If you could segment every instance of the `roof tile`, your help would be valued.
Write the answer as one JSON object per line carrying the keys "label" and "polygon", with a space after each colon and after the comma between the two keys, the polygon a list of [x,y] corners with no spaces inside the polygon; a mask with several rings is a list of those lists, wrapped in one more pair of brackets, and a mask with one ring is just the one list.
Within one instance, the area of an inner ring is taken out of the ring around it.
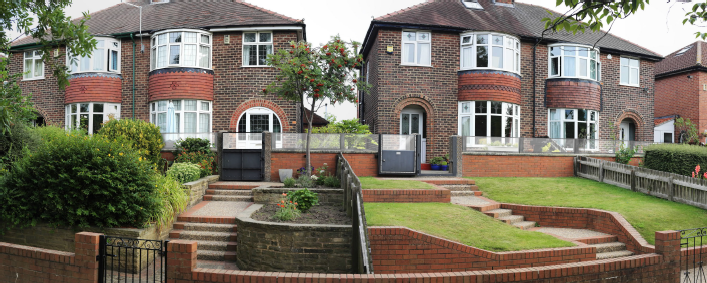
{"label": "roof tile", "polygon": [[[656,64],[655,69],[656,75],[659,75],[681,70],[697,66],[705,66],[705,61],[704,57],[707,56],[707,43],[703,41],[696,41],[696,42],[681,48],[666,56],[664,60]],[[701,49],[701,53],[697,51]]]}

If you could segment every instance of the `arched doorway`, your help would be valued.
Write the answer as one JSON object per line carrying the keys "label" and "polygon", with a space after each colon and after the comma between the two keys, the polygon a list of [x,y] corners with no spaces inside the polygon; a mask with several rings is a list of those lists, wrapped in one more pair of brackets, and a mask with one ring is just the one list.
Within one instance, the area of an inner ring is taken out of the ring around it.
{"label": "arched doorway", "polygon": [[400,125],[399,134],[404,135],[418,134],[422,136],[421,155],[421,162],[426,163],[426,112],[423,107],[418,105],[412,104],[404,107],[400,113]]}
{"label": "arched doorway", "polygon": [[239,148],[258,149],[262,147],[262,136],[260,133],[267,131],[274,133],[273,139],[278,142],[282,140],[278,134],[282,132],[282,124],[280,119],[276,113],[270,109],[263,107],[252,107],[243,112],[238,120],[237,127]]}
{"label": "arched doorway", "polygon": [[619,139],[623,141],[635,141],[636,139],[636,124],[634,120],[629,118],[625,118],[627,119],[623,119],[620,123],[619,130]]}

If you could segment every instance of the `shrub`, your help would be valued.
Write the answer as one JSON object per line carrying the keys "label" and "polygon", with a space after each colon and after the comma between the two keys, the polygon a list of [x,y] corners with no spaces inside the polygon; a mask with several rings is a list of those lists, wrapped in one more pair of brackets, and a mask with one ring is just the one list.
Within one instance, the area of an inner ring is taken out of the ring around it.
{"label": "shrub", "polygon": [[11,169],[12,164],[19,160],[28,153],[37,149],[42,144],[41,137],[38,133],[31,128],[23,124],[15,124],[8,128],[11,129],[3,134],[0,133],[0,164],[4,164],[3,167],[7,168],[7,170]]}
{"label": "shrub", "polygon": [[214,170],[214,155],[210,153],[200,152],[195,152],[181,151],[175,159],[175,163],[191,163],[196,164],[200,166],[200,178],[207,177],[205,176],[211,175],[218,170]]}
{"label": "shrub", "polygon": [[200,152],[211,153],[211,142],[207,139],[195,138],[189,137],[183,140],[179,140],[174,144],[179,152],[183,151],[194,152]]}
{"label": "shrub", "polygon": [[616,151],[615,156],[615,161],[618,163],[624,164],[628,164],[632,158],[638,150],[638,147],[628,147],[623,143],[621,143],[620,148]]}
{"label": "shrub", "polygon": [[294,203],[297,203],[297,208],[301,211],[305,213],[314,205],[318,205],[318,194],[311,191],[306,188],[292,192],[288,193],[287,196],[288,200]]}
{"label": "shrub", "polygon": [[283,182],[285,188],[294,188],[296,186],[296,182],[294,178],[288,177]]}
{"label": "shrub", "polygon": [[300,217],[300,212],[297,207],[297,203],[290,200],[288,194],[283,193],[283,199],[281,199],[279,203],[275,204],[280,208],[272,217],[283,221],[288,221]]}
{"label": "shrub", "polygon": [[99,132],[100,135],[104,136],[110,140],[119,140],[131,143],[134,149],[141,153],[143,157],[147,158],[151,162],[156,164],[161,158],[160,152],[164,145],[160,131],[158,127],[148,122],[141,120],[124,119],[118,120],[112,119],[105,123]]}
{"label": "shrub", "polygon": [[296,180],[296,187],[300,187],[304,188],[309,187],[313,187],[316,185],[314,180],[309,176],[305,175],[300,175]]}
{"label": "shrub", "polygon": [[433,157],[435,158],[431,158],[429,162],[431,163],[429,164],[440,165],[442,161],[443,163],[443,158],[441,157]]}
{"label": "shrub", "polygon": [[167,172],[167,176],[170,176],[181,184],[190,182],[198,180],[200,178],[201,170],[202,169],[199,165],[191,163],[174,163]]}
{"label": "shrub", "polygon": [[321,179],[323,179],[323,185],[327,187],[339,188],[340,186],[340,180],[337,178],[333,176],[327,176]]}
{"label": "shrub", "polygon": [[644,167],[646,168],[683,175],[690,176],[696,165],[706,166],[707,162],[707,149],[701,146],[681,144],[667,144],[656,144],[645,147]]}
{"label": "shrub", "polygon": [[154,194],[156,187],[152,165],[129,146],[112,142],[103,136],[97,135],[92,136],[69,134],[51,135],[42,146],[16,163],[12,171],[5,177],[4,184],[0,186],[0,222],[7,224],[6,229],[15,226],[25,227],[41,221],[58,226],[73,226],[84,227],[88,226],[109,227],[131,226],[140,227],[146,225],[159,209],[160,199]]}
{"label": "shrub", "polygon": [[156,212],[152,216],[150,220],[155,223],[160,227],[173,222],[175,216],[183,211],[187,206],[189,195],[187,191],[179,181],[170,176],[166,176],[159,174],[153,174],[156,186],[155,194],[160,204]]}

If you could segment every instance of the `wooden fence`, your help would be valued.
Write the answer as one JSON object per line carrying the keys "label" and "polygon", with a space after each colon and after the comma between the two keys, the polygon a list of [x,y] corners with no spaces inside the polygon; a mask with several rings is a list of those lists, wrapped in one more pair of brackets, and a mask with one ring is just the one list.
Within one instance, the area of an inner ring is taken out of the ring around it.
{"label": "wooden fence", "polygon": [[588,157],[579,156],[575,158],[575,172],[577,176],[617,186],[672,201],[686,204],[705,209],[707,209],[707,180],[693,178],[686,176],[644,168],[612,162]]}
{"label": "wooden fence", "polygon": [[337,168],[336,173],[341,182],[341,186],[344,190],[344,197],[343,204],[346,209],[347,215],[352,218],[353,237],[352,250],[354,262],[354,271],[359,274],[373,274],[373,261],[372,257],[365,213],[362,194],[362,187],[359,179],[355,174],[351,166],[342,153],[339,153],[337,157]]}

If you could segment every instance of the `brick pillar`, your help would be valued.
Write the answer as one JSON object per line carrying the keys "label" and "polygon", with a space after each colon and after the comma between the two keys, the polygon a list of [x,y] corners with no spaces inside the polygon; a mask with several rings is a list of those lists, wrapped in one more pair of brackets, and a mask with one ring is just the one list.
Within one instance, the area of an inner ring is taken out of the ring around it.
{"label": "brick pillar", "polygon": [[681,258],[680,232],[676,231],[659,231],[655,233],[655,252],[663,256],[664,273],[661,282],[678,283],[680,282],[680,256]]}
{"label": "brick pillar", "polygon": [[87,232],[75,233],[75,254],[74,265],[79,268],[74,273],[73,278],[77,278],[79,282],[93,283],[98,281],[98,266],[97,257],[99,253],[99,238],[101,234]]}
{"label": "brick pillar", "polygon": [[[264,171],[263,173],[265,182],[269,182],[273,180],[271,180],[271,165],[272,167],[271,161],[272,143],[273,133],[266,131],[263,138],[262,145],[263,145]],[[274,180],[277,182],[278,180]]]}
{"label": "brick pillar", "polygon": [[168,243],[167,248],[167,276],[168,282],[187,282],[182,280],[192,280],[192,272],[197,266],[197,241],[179,240],[173,240]]}

